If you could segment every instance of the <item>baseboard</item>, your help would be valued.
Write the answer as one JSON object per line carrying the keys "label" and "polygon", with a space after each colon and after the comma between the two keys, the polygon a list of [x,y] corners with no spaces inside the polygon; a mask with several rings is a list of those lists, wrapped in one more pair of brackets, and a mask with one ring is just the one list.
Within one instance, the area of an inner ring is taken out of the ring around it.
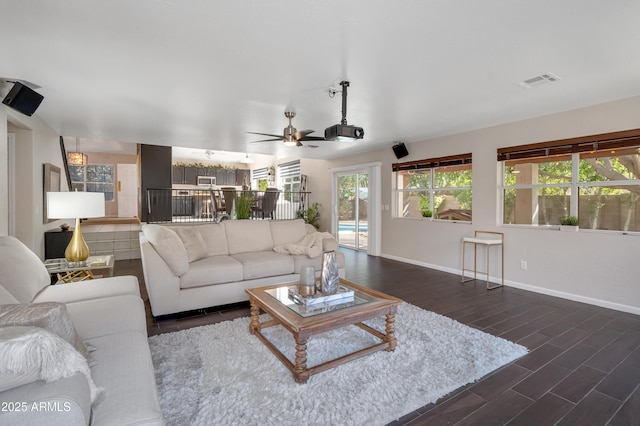
{"label": "baseboard", "polygon": [[[505,286],[516,288],[537,293],[593,305],[637,315],[640,315],[640,307],[631,306],[571,293],[564,292],[508,280],[505,279]],[[380,257],[405,263],[411,264],[461,276],[461,270],[428,263],[386,254],[382,253]],[[495,277],[489,277],[489,282],[499,284],[501,279]],[[486,274],[477,273],[478,280],[486,280]],[[472,276],[467,273],[465,276]]]}

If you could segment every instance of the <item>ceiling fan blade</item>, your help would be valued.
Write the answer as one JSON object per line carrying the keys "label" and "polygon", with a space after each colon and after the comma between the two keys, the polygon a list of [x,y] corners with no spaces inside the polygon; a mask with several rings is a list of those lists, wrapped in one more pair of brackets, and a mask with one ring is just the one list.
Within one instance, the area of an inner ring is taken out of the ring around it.
{"label": "ceiling fan blade", "polygon": [[324,137],[314,136],[306,136],[299,139],[297,140],[304,141],[310,141],[314,140],[318,141],[322,140],[323,142],[325,139]]}
{"label": "ceiling fan blade", "polygon": [[262,133],[252,132],[248,132],[246,133],[252,134],[264,136],[269,136],[281,139],[283,139],[283,137],[282,135],[272,134]]}
{"label": "ceiling fan blade", "polygon": [[274,141],[282,141],[282,139],[280,136],[279,138],[269,139],[264,140],[252,141],[249,143],[269,142]]}
{"label": "ceiling fan blade", "polygon": [[296,139],[300,139],[308,135],[309,134],[314,132],[314,130],[308,129],[304,129],[306,130],[296,131],[295,130],[294,136]]}

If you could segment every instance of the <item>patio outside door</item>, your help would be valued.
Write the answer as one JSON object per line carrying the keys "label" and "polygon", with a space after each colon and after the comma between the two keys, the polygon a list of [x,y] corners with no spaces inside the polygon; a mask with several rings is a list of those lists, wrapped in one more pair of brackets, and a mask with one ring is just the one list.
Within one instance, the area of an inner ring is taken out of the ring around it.
{"label": "patio outside door", "polygon": [[368,173],[364,172],[360,172],[338,175],[336,185],[337,189],[338,225],[338,241],[340,245],[354,249],[366,251],[368,244]]}

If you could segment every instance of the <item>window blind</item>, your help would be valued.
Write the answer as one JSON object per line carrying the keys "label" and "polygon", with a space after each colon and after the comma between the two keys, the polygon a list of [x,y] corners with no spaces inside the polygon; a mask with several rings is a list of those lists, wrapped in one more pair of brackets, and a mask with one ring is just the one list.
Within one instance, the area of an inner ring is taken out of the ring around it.
{"label": "window blind", "polygon": [[257,180],[269,179],[268,178],[268,170],[265,166],[265,168],[256,169],[252,171],[252,179]]}
{"label": "window blind", "polygon": [[300,160],[295,161],[286,163],[278,165],[278,174],[279,178],[284,178],[298,176],[300,175]]}
{"label": "window blind", "polygon": [[558,140],[517,146],[502,148],[497,149],[497,157],[498,161],[503,161],[527,158],[544,157],[566,154],[610,150],[640,146],[640,129],[616,132]]}
{"label": "window blind", "polygon": [[422,169],[459,165],[470,164],[472,163],[472,154],[470,153],[456,155],[443,157],[426,159],[401,163],[392,163],[392,170],[395,172],[400,171]]}

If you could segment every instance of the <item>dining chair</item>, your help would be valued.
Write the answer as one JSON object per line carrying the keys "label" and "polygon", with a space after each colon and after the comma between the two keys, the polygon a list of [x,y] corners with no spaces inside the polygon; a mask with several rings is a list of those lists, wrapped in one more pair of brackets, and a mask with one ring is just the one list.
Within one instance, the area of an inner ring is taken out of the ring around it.
{"label": "dining chair", "polygon": [[218,217],[218,213],[221,212],[226,212],[225,202],[223,198],[222,198],[219,190],[210,190],[211,197],[214,216],[216,218]]}
{"label": "dining chair", "polygon": [[277,202],[280,192],[277,188],[267,188],[263,196],[258,205],[252,207],[252,214],[255,218],[255,214],[259,214],[262,219],[268,217],[271,219],[275,219],[275,213]]}

